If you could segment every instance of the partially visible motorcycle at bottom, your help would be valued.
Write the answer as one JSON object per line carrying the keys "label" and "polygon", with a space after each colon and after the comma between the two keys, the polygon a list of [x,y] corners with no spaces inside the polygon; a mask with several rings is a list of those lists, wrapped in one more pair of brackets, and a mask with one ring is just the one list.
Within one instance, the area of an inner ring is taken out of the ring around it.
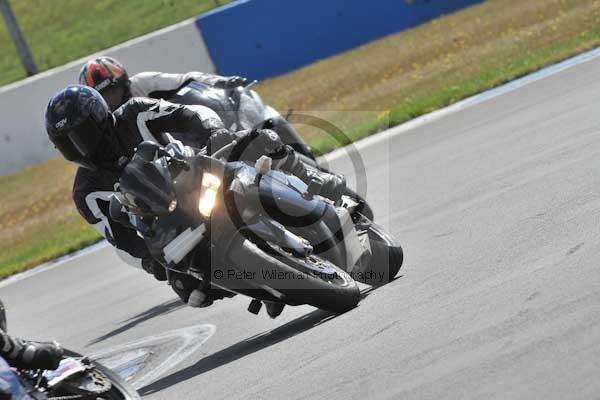
{"label": "partially visible motorcycle at bottom", "polygon": [[[0,396],[0,400],[137,400],[141,399],[137,391],[111,370],[96,361],[70,350],[64,349],[64,356],[56,370],[25,370],[9,368],[0,357]],[[0,325],[5,331],[6,327],[6,318],[3,304],[0,300]]]}

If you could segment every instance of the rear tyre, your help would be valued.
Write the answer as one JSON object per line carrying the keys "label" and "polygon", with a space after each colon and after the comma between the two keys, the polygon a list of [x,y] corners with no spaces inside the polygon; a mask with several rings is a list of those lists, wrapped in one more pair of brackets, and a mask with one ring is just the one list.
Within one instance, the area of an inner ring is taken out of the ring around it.
{"label": "rear tyre", "polygon": [[361,279],[362,282],[373,286],[379,286],[387,284],[398,274],[403,262],[403,251],[401,246],[398,241],[376,224],[372,223],[369,227],[367,232],[371,249],[372,255],[370,264],[364,275],[364,279]]}

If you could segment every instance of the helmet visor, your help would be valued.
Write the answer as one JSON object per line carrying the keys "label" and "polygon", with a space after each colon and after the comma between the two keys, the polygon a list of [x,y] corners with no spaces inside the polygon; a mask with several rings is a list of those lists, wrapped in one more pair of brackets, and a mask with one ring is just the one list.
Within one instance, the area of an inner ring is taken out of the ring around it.
{"label": "helmet visor", "polygon": [[67,160],[75,162],[89,168],[94,154],[104,134],[93,121],[86,121],[86,122],[72,129],[67,130],[54,137],[53,141],[56,147],[63,155]]}

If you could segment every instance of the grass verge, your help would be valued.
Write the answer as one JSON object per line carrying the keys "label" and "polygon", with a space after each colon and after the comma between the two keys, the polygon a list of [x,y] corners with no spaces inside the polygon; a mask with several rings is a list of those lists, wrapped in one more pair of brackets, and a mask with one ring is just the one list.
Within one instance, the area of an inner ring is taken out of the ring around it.
{"label": "grass verge", "polygon": [[[387,37],[279,77],[262,82],[258,88],[265,100],[280,110],[293,109],[317,115],[325,109],[329,121],[344,129],[350,140],[354,140],[506,82],[547,65],[600,45],[600,0],[490,0],[484,3],[438,19],[414,29]],[[73,250],[97,240],[98,236],[77,214],[70,202],[70,188],[74,168],[61,160],[51,160],[0,179],[0,187],[6,198],[0,207],[0,278]],[[309,143],[320,152],[326,152],[339,144],[310,127],[298,126],[299,130]]]}
{"label": "grass verge", "polygon": [[[194,16],[220,5],[230,2],[231,0],[91,0],[11,0],[12,7],[40,72],[61,65],[89,54],[108,48],[132,38],[137,37]],[[20,63],[15,47],[3,21],[0,26],[0,86],[24,78],[26,74]]]}

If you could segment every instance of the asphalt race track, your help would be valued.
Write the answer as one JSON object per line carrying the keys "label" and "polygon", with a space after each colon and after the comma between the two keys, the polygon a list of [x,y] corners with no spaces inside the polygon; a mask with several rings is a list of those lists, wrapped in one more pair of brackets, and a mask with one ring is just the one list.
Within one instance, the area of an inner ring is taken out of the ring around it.
{"label": "asphalt race track", "polygon": [[[107,247],[57,267],[0,287],[0,295],[9,310],[9,330],[18,335],[40,339],[56,339],[67,346],[88,353],[120,352],[119,346],[126,345],[139,367],[135,380],[148,399],[396,399],[403,398],[592,399],[600,395],[600,60],[596,59],[404,132],[378,140],[360,151],[368,176],[368,196],[380,221],[401,239],[407,256],[399,280],[367,294],[357,309],[338,317],[308,307],[288,308],[277,321],[245,312],[248,300],[238,296],[201,311],[179,306],[172,291],[143,273],[122,265]],[[353,175],[348,160],[337,160],[332,168]]]}

